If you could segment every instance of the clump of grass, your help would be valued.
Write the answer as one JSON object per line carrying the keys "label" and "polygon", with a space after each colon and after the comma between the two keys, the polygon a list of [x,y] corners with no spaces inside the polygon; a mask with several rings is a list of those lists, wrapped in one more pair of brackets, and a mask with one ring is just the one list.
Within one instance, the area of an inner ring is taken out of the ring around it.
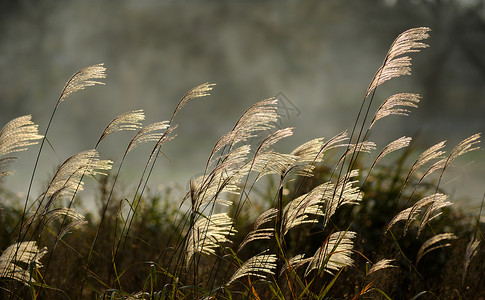
{"label": "clump of grass", "polygon": [[[316,138],[287,153],[274,151],[273,144],[294,134],[294,128],[278,128],[277,98],[259,101],[244,112],[231,130],[218,140],[209,154],[202,175],[191,180],[185,195],[173,196],[176,189],[167,189],[164,195],[153,194],[147,188],[151,173],[165,143],[174,139],[177,126],[174,122],[179,111],[192,99],[208,96],[214,85],[206,83],[189,90],[181,99],[167,121],[143,125],[145,117],[143,110],[134,110],[115,117],[102,132],[94,148],[71,156],[59,167],[43,193],[31,202],[30,191],[44,143],[58,106],[71,94],[99,83],[106,75],[102,63],[77,71],[67,83],[56,104],[43,137],[29,116],[14,119],[0,131],[0,168],[14,160],[6,154],[24,150],[42,139],[23,210],[4,207],[0,211],[0,223],[10,223],[16,219],[17,225],[2,233],[4,250],[0,258],[0,295],[5,298],[57,298],[164,299],[168,298],[219,299],[245,298],[264,299],[320,299],[332,297],[358,298],[416,298],[426,294],[447,298],[457,294],[464,298],[478,296],[484,283],[484,266],[478,262],[484,258],[481,222],[473,222],[454,209],[440,185],[444,172],[457,157],[478,149],[481,134],[474,134],[457,145],[446,155],[444,141],[428,148],[412,162],[407,162],[413,138],[405,136],[390,142],[380,150],[369,165],[361,159],[362,155],[374,155],[378,146],[368,139],[369,133],[383,118],[396,115],[408,116],[422,98],[418,94],[402,92],[388,97],[377,109],[372,118],[370,113],[377,88],[387,81],[411,73],[411,59],[408,55],[426,48],[429,28],[421,27],[408,30],[397,37],[368,87],[350,135],[345,131],[329,139]],[[141,144],[151,144],[152,148],[134,192],[130,195],[122,194],[116,186],[125,158]],[[114,162],[99,158],[97,147],[112,134],[124,131],[137,131],[127,144],[115,173],[106,177]],[[98,219],[77,212],[75,202],[84,185],[84,178],[96,178],[100,184]],[[394,152],[403,153],[392,165],[382,165],[383,158]],[[453,269],[462,270],[453,276],[445,271]],[[8,176],[12,171],[0,170],[0,176]],[[327,158],[331,152],[336,159]]]}

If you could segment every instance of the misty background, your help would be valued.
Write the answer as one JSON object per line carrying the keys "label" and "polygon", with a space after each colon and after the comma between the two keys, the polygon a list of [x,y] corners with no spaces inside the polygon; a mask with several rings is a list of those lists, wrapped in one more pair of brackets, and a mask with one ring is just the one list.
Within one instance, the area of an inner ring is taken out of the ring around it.
{"label": "misty background", "polygon": [[[117,115],[135,109],[144,109],[147,124],[168,119],[179,100],[190,88],[205,82],[217,83],[210,96],[194,100],[186,105],[176,118],[178,137],[161,148],[167,158],[160,156],[149,184],[153,192],[170,185],[184,189],[189,178],[202,172],[211,149],[218,138],[231,129],[241,114],[252,104],[260,100],[276,96],[283,102],[282,125],[296,127],[293,136],[280,143],[278,150],[289,152],[302,143],[317,137],[331,137],[344,130],[351,130],[367,87],[394,39],[402,32],[412,27],[427,26],[431,28],[430,47],[413,55],[413,75],[395,79],[378,88],[372,112],[390,95],[401,92],[420,93],[424,98],[410,117],[393,116],[380,121],[374,127],[370,139],[376,142],[379,150],[391,141],[405,135],[414,137],[416,149],[423,150],[446,138],[448,152],[461,140],[485,129],[485,0],[418,1],[295,1],[91,1],[20,0],[0,2],[0,126],[21,115],[31,114],[42,135],[63,86],[72,74],[83,67],[104,62],[108,73],[105,86],[90,87],[71,96],[60,106],[48,135],[51,146],[45,147],[36,177],[32,198],[40,194],[60,163],[77,152],[93,148],[105,126]],[[457,160],[442,185],[457,203],[470,210],[478,209],[485,190],[485,152],[481,150],[466,155]],[[2,181],[5,187],[25,197],[38,146],[33,146],[11,166],[17,172]],[[151,149],[152,145],[138,148],[129,154],[118,185],[131,195]],[[134,131],[111,135],[99,148],[101,159],[113,159],[115,169]]]}

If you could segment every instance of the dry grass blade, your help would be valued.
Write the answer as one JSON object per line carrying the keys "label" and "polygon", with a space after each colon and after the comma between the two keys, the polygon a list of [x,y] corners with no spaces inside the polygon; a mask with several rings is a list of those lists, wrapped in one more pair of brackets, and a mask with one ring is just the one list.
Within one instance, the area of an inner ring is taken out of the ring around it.
{"label": "dry grass blade", "polygon": [[312,258],[305,272],[305,277],[307,277],[310,272],[315,269],[319,270],[323,268],[324,271],[333,275],[332,271],[336,271],[345,266],[349,266],[353,265],[353,260],[350,256],[353,248],[353,239],[357,233],[349,231],[345,232],[341,231],[342,232],[336,232],[330,235],[328,239],[316,252]]}
{"label": "dry grass blade", "polygon": [[145,143],[150,142],[157,142],[163,137],[165,132],[169,127],[169,121],[164,121],[162,122],[158,122],[150,124],[140,129],[132,140],[129,144],[127,148],[126,153],[127,154],[132,150],[138,146]]}
{"label": "dry grass blade", "polygon": [[96,84],[104,85],[104,83],[96,80],[106,78],[105,68],[103,63],[98,64],[84,68],[75,73],[66,84],[62,92],[56,105],[57,106],[68,97],[72,94],[87,87],[92,86]]}
{"label": "dry grass blade", "polygon": [[430,29],[427,27],[420,27],[407,30],[398,36],[391,46],[384,61],[383,65],[379,68],[369,86],[365,97],[368,97],[371,92],[378,86],[390,79],[404,75],[411,75],[411,58],[407,56],[400,56],[412,52],[418,52],[423,48],[429,47],[428,45],[420,41],[428,38]]}
{"label": "dry grass blade", "polygon": [[195,98],[202,97],[210,95],[209,93],[213,88],[216,84],[205,83],[200,85],[193,88],[186,93],[179,102],[174,111],[171,117],[170,122],[171,123],[176,115],[185,104],[191,100]]}
{"label": "dry grass blade", "polygon": [[261,254],[252,257],[240,266],[232,276],[226,285],[229,285],[236,280],[242,277],[251,276],[259,277],[260,278],[264,278],[268,275],[274,275],[274,269],[276,269],[276,263],[277,259],[275,254]]}
{"label": "dry grass blade", "polygon": [[114,118],[107,126],[98,140],[97,145],[106,137],[112,133],[124,130],[136,130],[140,129],[142,124],[141,121],[145,120],[145,116],[142,110],[135,110],[128,112],[124,113]]}
{"label": "dry grass blade", "polygon": [[221,243],[230,242],[229,236],[234,235],[235,231],[233,228],[233,223],[230,217],[225,213],[220,213],[209,216],[208,218],[202,217],[196,221],[189,232],[186,247],[186,264],[188,268],[195,253],[199,253],[209,255],[215,253],[215,250]]}
{"label": "dry grass blade", "polygon": [[[457,237],[452,233],[442,233],[444,234],[439,234],[434,236],[426,241],[421,247],[417,253],[416,264],[417,265],[423,256],[432,251],[436,249],[441,248],[447,247],[451,245],[450,243],[442,243],[443,241],[457,239]],[[439,242],[439,245],[435,245],[438,244]]]}
{"label": "dry grass blade", "polygon": [[396,268],[396,266],[392,265],[392,262],[395,260],[393,259],[382,259],[373,265],[370,269],[367,275],[369,275],[377,271],[387,268]]}
{"label": "dry grass blade", "polygon": [[[35,241],[26,241],[28,242],[15,243],[7,248],[0,257],[0,277],[9,278],[19,281],[27,285],[30,282],[35,282],[32,277],[31,271],[35,268],[41,268],[42,266],[40,260],[47,252],[47,248],[38,249]],[[17,263],[26,264],[29,268],[25,268]]]}
{"label": "dry grass blade", "polygon": [[407,109],[403,108],[396,108],[397,106],[406,107],[410,107],[417,108],[421,97],[417,94],[409,93],[399,93],[401,94],[396,94],[386,99],[376,112],[372,121],[369,127],[369,130],[373,126],[375,122],[381,119],[390,115],[397,115],[408,116],[411,112]]}
{"label": "dry grass blade", "polygon": [[43,136],[38,134],[38,125],[35,125],[31,120],[30,114],[25,116],[19,117],[12,120],[5,125],[0,132],[0,157],[10,153],[18,152],[26,150],[28,146],[33,145],[39,143],[36,141],[43,138]]}

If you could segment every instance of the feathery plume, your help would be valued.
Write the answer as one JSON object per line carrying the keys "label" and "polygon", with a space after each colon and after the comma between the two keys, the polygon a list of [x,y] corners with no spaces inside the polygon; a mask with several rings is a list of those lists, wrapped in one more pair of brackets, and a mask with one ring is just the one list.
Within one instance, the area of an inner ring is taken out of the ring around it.
{"label": "feathery plume", "polygon": [[264,212],[258,217],[254,223],[254,230],[258,229],[261,225],[270,221],[275,218],[278,212],[279,211],[275,208],[270,208]]}
{"label": "feathery plume", "polygon": [[[47,252],[47,248],[45,247],[41,249],[38,248],[35,241],[28,241],[26,242],[16,243],[9,246],[0,257],[0,277],[10,278],[21,282],[27,285],[30,282],[35,282],[31,273],[31,267],[38,268],[42,267],[40,260]],[[17,263],[28,264],[26,269]]]}
{"label": "feathery plume", "polygon": [[[316,187],[306,194],[300,196],[288,203],[283,210],[283,218],[281,224],[281,232],[286,235],[291,228],[302,224],[315,222],[316,218],[324,215],[323,207],[326,201],[330,200],[333,194],[334,184],[327,182]],[[309,216],[313,215],[313,217]]]}
{"label": "feathery plume", "polygon": [[176,115],[185,104],[191,100],[195,98],[202,97],[210,95],[209,93],[213,88],[216,84],[205,83],[200,85],[193,88],[186,93],[179,102],[174,111],[171,117],[170,122],[171,123]]}
{"label": "feathery plume", "polygon": [[380,119],[390,115],[396,115],[409,116],[410,112],[408,109],[402,108],[396,108],[396,106],[417,108],[419,102],[421,98],[420,95],[411,93],[400,93],[392,96],[386,99],[381,105],[376,112],[372,121],[369,127],[370,130],[374,124],[374,123]]}
{"label": "feathery plume", "polygon": [[440,151],[445,145],[446,141],[442,141],[442,142],[436,144],[424,151],[413,164],[405,180],[405,183],[407,183],[414,173],[422,166],[431,160],[435,159],[436,158],[441,158],[441,155],[445,153],[444,151]]}
{"label": "feathery plume", "polygon": [[[416,202],[413,206],[406,209],[397,214],[391,221],[387,227],[386,232],[394,225],[399,221],[406,220],[406,224],[404,230],[404,235],[405,235],[411,223],[415,220],[417,215],[420,211],[423,206],[429,205],[435,202],[440,203],[450,203],[445,201],[447,199],[447,195],[439,193],[435,193],[435,194],[425,197]],[[438,208],[440,205],[435,206]]]}
{"label": "feathery plume", "polygon": [[142,109],[140,110],[136,110],[124,113],[114,118],[107,126],[98,140],[97,145],[106,137],[112,133],[124,130],[137,130],[141,128],[142,122],[145,118],[145,116]]}
{"label": "feathery plume", "polygon": [[236,280],[242,277],[251,276],[259,277],[260,278],[264,278],[268,275],[274,275],[274,269],[276,269],[276,263],[277,259],[275,254],[261,254],[252,257],[240,266],[232,276],[226,285],[229,285]]}
{"label": "feathery plume", "polygon": [[333,275],[332,271],[336,271],[345,266],[349,266],[353,265],[353,260],[350,256],[353,248],[353,237],[354,239],[357,233],[349,231],[345,232],[341,231],[340,232],[336,232],[330,235],[328,239],[316,252],[312,258],[305,272],[305,278],[314,269],[323,270]]}
{"label": "feathery plume", "polygon": [[43,136],[38,134],[38,125],[35,125],[31,120],[31,115],[27,115],[25,116],[17,117],[9,122],[4,126],[0,132],[0,157],[10,153],[18,152],[26,150],[28,146],[30,146],[39,143],[36,141],[43,138]]}
{"label": "feathery plume", "polygon": [[[78,153],[68,158],[58,169],[50,183],[45,195],[48,197],[52,196],[57,193],[60,192],[62,196],[67,195],[71,195],[78,190],[82,190],[83,184],[81,178],[85,173],[93,176],[100,175],[106,175],[103,171],[111,169],[112,160],[100,160],[98,152],[93,149]],[[48,210],[48,206],[46,206],[46,211]]]}
{"label": "feathery plume", "polygon": [[373,142],[367,141],[363,141],[356,144],[351,144],[347,145],[348,147],[346,151],[340,158],[336,165],[337,166],[341,164],[345,159],[347,157],[352,155],[356,152],[370,153],[372,151],[376,149],[376,144]]}
{"label": "feathery plume", "polygon": [[[418,251],[416,260],[416,264],[417,266],[419,262],[423,256],[432,251],[439,248],[442,248],[450,246],[452,244],[448,243],[442,244],[441,242],[446,240],[450,240],[457,239],[457,237],[452,233],[442,233],[444,234],[440,234],[436,235],[424,242],[420,249]],[[439,245],[435,244],[439,243]]]}
{"label": "feathery plume", "polygon": [[193,208],[196,209],[203,204],[208,203],[213,200],[215,200],[221,204],[225,205],[229,205],[232,203],[216,198],[223,193],[236,193],[239,189],[237,185],[241,179],[247,172],[239,166],[246,160],[246,158],[250,151],[250,145],[243,145],[233,150],[220,159],[221,161],[209,174],[200,176],[190,182],[190,191],[186,198],[191,197]]}
{"label": "feathery plume", "polygon": [[56,245],[57,247],[57,243],[67,234],[72,231],[81,227],[88,223],[87,220],[83,219],[85,220],[74,220],[66,225],[61,231],[56,238]]}
{"label": "feathery plume", "polygon": [[391,264],[395,260],[393,259],[383,259],[374,264],[373,265],[370,269],[367,275],[371,275],[370,274],[382,269],[389,268],[393,268],[397,267]]}
{"label": "feathery plume", "polygon": [[411,137],[402,137],[390,143],[384,147],[375,160],[370,168],[368,173],[371,173],[370,172],[379,161],[387,155],[393,152],[403,148],[408,147],[412,139]]}
{"label": "feathery plume", "polygon": [[218,213],[220,214],[215,214],[208,217],[200,217],[200,219],[196,221],[189,232],[186,247],[186,262],[187,268],[190,264],[191,260],[195,253],[199,253],[209,255],[214,253],[219,244],[231,241],[227,238],[236,232],[233,227],[231,218],[225,213]]}
{"label": "feathery plume", "polygon": [[85,216],[75,211],[74,209],[70,208],[62,207],[64,208],[59,208],[53,209],[49,211],[44,214],[46,225],[54,220],[63,216],[69,217],[75,220],[85,220]]}
{"label": "feathery plume", "polygon": [[244,172],[248,173],[251,171],[259,173],[257,180],[267,175],[274,174],[278,174],[280,175],[285,173],[294,166],[297,160],[297,157],[293,155],[276,152],[271,150],[257,154],[252,161],[247,162],[241,169]]}
{"label": "feathery plume", "polygon": [[480,138],[481,134],[477,133],[467,138],[461,142],[452,150],[448,159],[448,161],[447,165],[449,165],[453,160],[462,155],[466,153],[480,149],[480,147],[474,147],[475,144],[480,143]]}
{"label": "feathery plume", "polygon": [[255,240],[264,240],[262,239],[268,240],[272,238],[274,234],[274,228],[269,228],[259,229],[260,226],[270,221],[275,218],[278,212],[277,208],[271,208],[264,212],[255,220],[253,230],[249,232],[241,243],[237,251],[240,252],[246,244]]}
{"label": "feathery plume", "polygon": [[293,128],[283,128],[285,129],[280,129],[275,132],[271,134],[262,141],[257,151],[263,151],[267,149],[271,146],[275,144],[277,142],[282,139],[290,136],[293,135]]}
{"label": "feathery plume", "polygon": [[388,52],[382,65],[377,71],[369,86],[365,97],[367,98],[372,91],[378,86],[390,79],[404,75],[411,75],[411,58],[408,56],[400,56],[412,52],[418,52],[423,48],[429,47],[428,45],[420,41],[428,38],[430,29],[427,27],[416,28],[410,29],[402,33],[395,39]]}
{"label": "feathery plume", "polygon": [[477,253],[477,249],[481,241],[477,240],[472,240],[467,246],[465,253],[463,271],[462,284],[464,284],[468,268],[472,259]]}
{"label": "feathery plume", "polygon": [[329,150],[336,147],[349,146],[346,144],[342,144],[343,141],[347,140],[347,133],[345,131],[333,137],[328,141],[324,144],[324,138],[320,138],[314,139],[301,145],[291,152],[291,154],[297,156],[299,162],[315,162],[317,163],[322,161],[324,153]]}
{"label": "feathery plume", "polygon": [[251,138],[255,137],[255,132],[267,130],[273,128],[278,119],[277,108],[277,100],[274,98],[269,99],[258,102],[246,110],[236,123],[233,129],[218,140],[213,148],[209,157],[209,161],[212,161],[214,154],[227,145],[234,145],[240,142],[244,142]]}
{"label": "feathery plume", "polygon": [[445,201],[447,197],[436,197],[432,203],[428,207],[426,211],[425,212],[420,224],[417,235],[419,236],[422,231],[423,230],[425,225],[435,218],[442,214],[442,212],[438,212],[438,213],[432,216],[433,213],[445,207],[450,206],[453,204],[449,201]]}
{"label": "feathery plume", "polygon": [[480,147],[474,147],[474,145],[480,142],[479,137],[480,139],[480,133],[477,133],[462,141],[458,145],[453,148],[448,157],[443,158],[435,163],[424,173],[419,182],[423,181],[426,177],[438,170],[443,170],[442,172],[458,157],[469,152],[474,151],[480,149]]}
{"label": "feathery plume", "polygon": [[164,121],[162,122],[158,122],[150,124],[140,129],[135,136],[131,141],[127,147],[126,154],[128,154],[132,150],[138,146],[145,143],[157,141],[158,142],[163,136],[165,132],[169,127],[169,121]]}
{"label": "feathery plume", "polygon": [[249,232],[241,243],[237,251],[238,252],[239,252],[243,249],[245,245],[253,241],[258,240],[269,240],[273,237],[274,233],[274,228],[264,228],[262,229],[256,229]]}
{"label": "feathery plume", "polygon": [[96,84],[104,85],[104,83],[94,79],[101,79],[106,78],[105,68],[103,63],[98,64],[84,68],[75,73],[66,84],[62,92],[56,105],[56,108],[63,101],[73,93],[86,88],[86,87],[93,86]]}
{"label": "feathery plume", "polygon": [[355,180],[351,181],[348,179],[358,176],[358,170],[352,170],[349,174],[344,176],[338,183],[336,188],[329,191],[330,197],[326,202],[325,213],[325,225],[328,223],[330,218],[336,211],[338,207],[349,204],[352,205],[359,204],[363,197],[363,193],[358,186],[352,186],[359,181]]}
{"label": "feathery plume", "polygon": [[288,270],[295,270],[301,266],[311,261],[313,259],[311,258],[304,258],[305,256],[305,254],[299,254],[291,258],[285,263],[281,269],[279,276],[280,276],[285,272]]}

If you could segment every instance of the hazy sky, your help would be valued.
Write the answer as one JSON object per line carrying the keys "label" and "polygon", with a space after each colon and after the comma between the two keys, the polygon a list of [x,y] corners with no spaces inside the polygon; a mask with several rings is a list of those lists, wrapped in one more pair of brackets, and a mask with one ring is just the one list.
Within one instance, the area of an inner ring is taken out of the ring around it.
{"label": "hazy sky", "polygon": [[[13,4],[3,4],[0,43],[0,126],[17,116],[30,114],[43,132],[60,92],[72,73],[85,66],[104,62],[108,73],[105,86],[99,86],[77,93],[62,104],[48,136],[53,148],[45,149],[36,183],[36,194],[61,162],[74,153],[91,148],[108,122],[118,114],[135,109],[144,109],[149,123],[168,119],[177,103],[187,90],[206,81],[217,84],[211,96],[189,103],[178,116],[178,137],[162,149],[170,160],[160,159],[151,182],[153,187],[173,181],[184,186],[189,178],[203,171],[206,159],[217,138],[229,130],[244,110],[257,101],[278,95],[291,110],[282,119],[284,125],[296,127],[295,134],[278,148],[288,152],[301,143],[319,136],[330,137],[352,126],[367,86],[395,37],[404,30],[418,26],[431,26],[430,48],[413,55],[413,76],[396,80],[379,88],[376,98],[376,106],[393,93],[416,92],[424,96],[420,108],[407,118],[393,117],[382,122],[370,136],[380,147],[403,135],[419,135],[416,146],[423,149],[447,138],[450,150],[460,140],[485,129],[485,37],[482,1],[441,1],[441,6],[432,1],[335,1],[212,1],[194,2],[160,1],[20,1]],[[452,168],[450,179],[458,178],[446,187],[479,202],[484,191],[482,184],[485,179],[484,150],[458,160],[456,165],[465,167],[466,176]],[[12,166],[18,173],[7,179],[8,186],[25,193],[37,146],[33,148]],[[109,138],[100,149],[101,156],[118,162],[132,134],[120,134]],[[126,182],[136,181],[150,148],[143,147],[129,156],[122,179]]]}

